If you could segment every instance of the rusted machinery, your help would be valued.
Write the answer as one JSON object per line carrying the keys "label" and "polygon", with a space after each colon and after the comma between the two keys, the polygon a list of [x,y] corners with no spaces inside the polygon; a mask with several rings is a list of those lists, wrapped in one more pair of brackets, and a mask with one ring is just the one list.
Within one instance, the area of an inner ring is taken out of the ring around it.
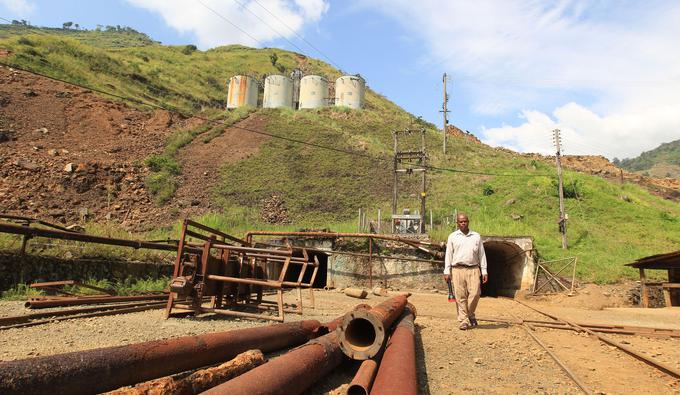
{"label": "rusted machinery", "polygon": [[391,298],[385,301],[369,310],[358,310],[350,312],[345,316],[341,325],[336,329],[342,350],[348,357],[358,360],[365,360],[375,357],[383,347],[388,337],[391,326],[400,316],[404,312],[409,294],[402,294]]}
{"label": "rusted machinery", "polygon": [[85,394],[105,392],[124,386],[229,360],[240,353],[252,349],[259,349],[265,353],[287,348],[302,344],[317,335],[320,323],[314,320],[281,324],[165,340],[161,340],[122,346],[97,349],[14,361],[0,362],[0,394]]}
{"label": "rusted machinery", "polygon": [[[250,243],[187,219],[184,221],[178,246],[178,250],[166,313],[167,318],[173,314],[173,308],[196,313],[204,313],[209,312],[251,318],[262,318],[280,321],[284,320],[283,290],[287,288],[297,289],[297,312],[302,314],[302,288],[309,288],[312,308],[314,303],[312,287],[318,271],[319,263],[315,256],[312,261],[304,249],[300,250],[302,256],[295,256],[292,248],[254,248]],[[263,289],[273,289],[276,293],[276,301],[263,300]],[[300,268],[296,281],[286,280],[289,270],[293,265]],[[189,244],[187,237],[203,240],[203,245]],[[211,297],[211,307],[204,307],[201,302],[203,297]],[[277,310],[277,315],[263,314],[271,311],[271,306]],[[305,276],[312,266],[310,279],[305,282]],[[188,301],[180,303],[175,300],[182,296]],[[248,308],[257,312],[239,311]],[[200,253],[195,253],[195,248],[200,248]],[[192,247],[192,251],[187,251],[185,247]]]}
{"label": "rusted machinery", "polygon": [[406,307],[387,344],[382,359],[371,390],[371,394],[382,395],[418,395],[416,367],[415,338],[415,331],[414,322],[416,314],[416,309],[410,302]]}

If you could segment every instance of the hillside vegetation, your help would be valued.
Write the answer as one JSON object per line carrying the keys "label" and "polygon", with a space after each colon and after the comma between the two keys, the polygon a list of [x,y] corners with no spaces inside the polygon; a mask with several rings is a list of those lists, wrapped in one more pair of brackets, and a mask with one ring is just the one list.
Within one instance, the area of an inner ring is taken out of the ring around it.
{"label": "hillside vegetation", "polygon": [[652,150],[643,152],[638,157],[623,159],[617,164],[623,168],[630,171],[645,173],[655,177],[661,177],[680,178],[680,140],[676,140],[671,142],[662,144],[658,147]]}
{"label": "hillside vegetation", "polygon": [[[267,119],[262,131],[285,139],[269,138],[253,156],[220,167],[220,181],[212,190],[214,213],[201,219],[237,236],[247,229],[271,227],[260,220],[261,201],[275,194],[283,199],[291,221],[287,229],[319,227],[351,231],[359,208],[367,209],[372,219],[380,208],[385,219],[391,208],[393,129],[425,128],[429,163],[439,169],[428,172],[427,208],[432,211],[435,225],[430,236],[443,241],[452,229],[445,222],[456,210],[470,213],[472,228],[486,235],[532,235],[542,259],[579,256],[578,275],[585,280],[608,282],[637,274],[621,265],[643,256],[675,250],[680,243],[680,205],[654,196],[635,184],[615,184],[594,176],[566,171],[569,250],[559,249],[557,183],[553,165],[483,145],[461,137],[451,137],[447,155],[441,154],[441,132],[369,89],[365,109],[329,108],[301,111],[261,109],[225,115],[226,81],[232,74],[245,73],[261,78],[266,74],[288,72],[299,67],[309,74],[323,74],[332,81],[342,73],[317,59],[277,49],[256,49],[232,45],[199,52],[192,46],[164,46],[153,42],[142,46],[107,46],[90,42],[97,32],[88,33],[86,38],[43,31],[39,34],[8,35],[0,40],[0,46],[12,52],[3,61],[76,83],[173,108],[231,124],[246,116],[258,115]],[[210,144],[210,139],[194,140],[213,129],[219,135],[221,125],[208,124],[179,132],[169,138],[164,154],[147,158],[147,166],[156,171],[155,187],[165,196],[157,201],[161,206],[171,199],[178,174],[183,172],[176,153],[189,144]],[[399,208],[417,209],[420,178],[416,175],[401,177]],[[415,135],[403,142],[402,148],[418,149],[420,136]],[[177,231],[166,229],[155,232],[161,235]],[[291,140],[308,142],[314,145],[303,145]]]}

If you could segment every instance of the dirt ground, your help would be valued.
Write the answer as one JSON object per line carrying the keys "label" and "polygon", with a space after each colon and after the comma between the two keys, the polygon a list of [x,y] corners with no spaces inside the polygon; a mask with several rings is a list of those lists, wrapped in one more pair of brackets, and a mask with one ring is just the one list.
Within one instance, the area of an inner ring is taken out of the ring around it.
{"label": "dirt ground", "polygon": [[[520,326],[481,321],[478,329],[459,331],[454,318],[455,306],[446,301],[446,296],[438,293],[415,293],[408,299],[417,307],[416,332],[418,383],[421,394],[497,394],[520,393],[576,394],[581,392],[537,343]],[[161,309],[131,314],[55,322],[40,326],[0,331],[0,360],[12,360],[144,341],[264,325],[265,322],[223,317],[173,318],[164,321]],[[555,352],[594,393],[605,394],[647,393],[662,394],[680,394],[680,382],[616,349],[582,334],[561,330],[537,328],[535,334]],[[596,310],[574,307],[562,307],[545,298],[539,301],[530,299],[526,302],[567,319],[588,323],[612,323],[680,329],[680,308],[658,309],[619,308]],[[315,290],[316,309],[304,308],[304,315],[286,314],[286,321],[316,319],[322,322],[330,321],[361,301],[347,296],[338,291]],[[680,368],[680,340],[619,335],[610,336],[666,364]],[[478,310],[479,318],[524,319],[547,319],[508,298],[482,298]],[[359,364],[348,360],[312,389],[308,394],[340,394],[351,380]],[[2,302],[0,306],[0,317],[27,313],[20,302]],[[364,302],[374,305],[387,298],[372,295]],[[285,301],[295,303],[294,295],[287,294]]]}

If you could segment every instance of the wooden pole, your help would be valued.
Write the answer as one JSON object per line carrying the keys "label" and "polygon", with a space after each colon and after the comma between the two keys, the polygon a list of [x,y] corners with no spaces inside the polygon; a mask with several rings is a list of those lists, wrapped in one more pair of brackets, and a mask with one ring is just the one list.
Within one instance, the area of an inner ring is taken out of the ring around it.
{"label": "wooden pole", "polygon": [[643,308],[648,308],[649,306],[649,298],[648,291],[646,283],[646,278],[645,271],[642,267],[639,270],[640,275],[641,287],[641,297],[640,301]]}
{"label": "wooden pole", "polygon": [[447,106],[448,99],[447,90],[447,75],[445,72],[443,75],[443,105],[442,109],[443,117],[443,153],[446,154],[447,150],[447,127],[448,123],[447,114],[448,113]]}
{"label": "wooden pole", "polygon": [[560,148],[561,138],[559,129],[553,130],[554,136],[553,136],[556,149],[556,163],[558,179],[559,204],[560,208],[559,226],[560,232],[562,235],[562,248],[567,250],[567,223],[565,211],[563,187],[562,171],[560,157]]}
{"label": "wooden pole", "polygon": [[380,235],[381,231],[381,210],[379,207],[378,212],[378,227],[377,231]]}

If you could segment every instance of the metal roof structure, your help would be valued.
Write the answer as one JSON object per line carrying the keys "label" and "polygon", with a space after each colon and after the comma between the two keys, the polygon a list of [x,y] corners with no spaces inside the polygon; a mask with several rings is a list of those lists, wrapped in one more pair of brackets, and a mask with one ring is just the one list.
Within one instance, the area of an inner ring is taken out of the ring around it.
{"label": "metal roof structure", "polygon": [[680,250],[663,254],[659,254],[641,258],[632,263],[625,264],[628,266],[641,269],[680,269]]}

